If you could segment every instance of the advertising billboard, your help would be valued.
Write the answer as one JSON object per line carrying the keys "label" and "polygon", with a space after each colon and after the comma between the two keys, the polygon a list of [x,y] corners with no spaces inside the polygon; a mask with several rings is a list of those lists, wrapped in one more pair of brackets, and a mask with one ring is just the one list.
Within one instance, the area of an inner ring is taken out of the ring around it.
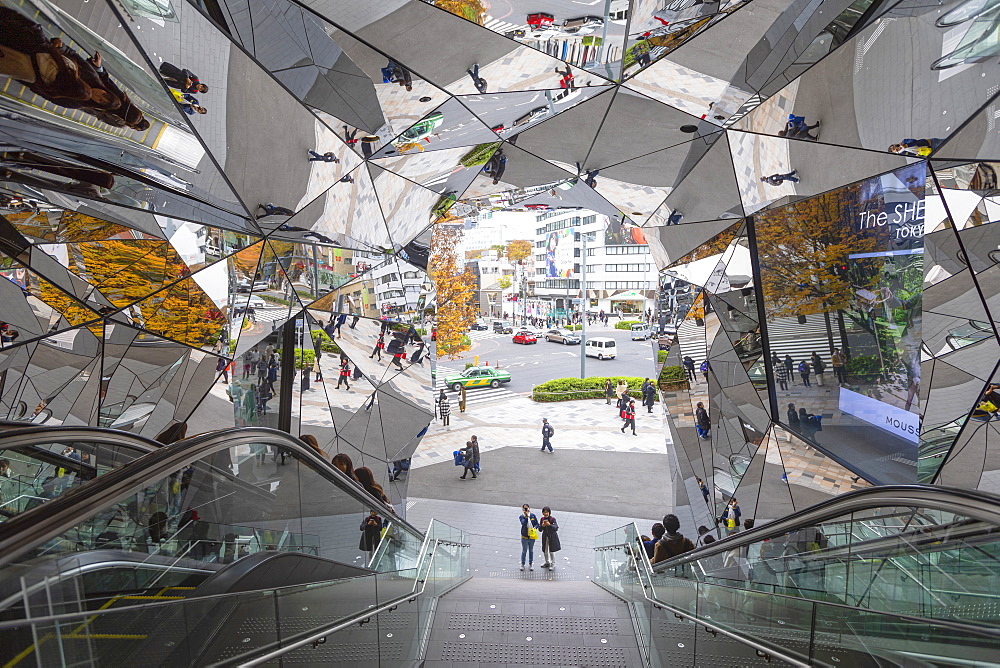
{"label": "advertising billboard", "polygon": [[925,167],[920,163],[754,216],[770,353],[766,362],[773,368],[781,420],[787,429],[865,468],[868,479],[884,483],[915,482],[917,445],[920,433],[919,402]]}
{"label": "advertising billboard", "polygon": [[570,229],[562,229],[549,232],[546,238],[546,277],[555,278],[569,278],[572,274],[574,266],[574,231]]}

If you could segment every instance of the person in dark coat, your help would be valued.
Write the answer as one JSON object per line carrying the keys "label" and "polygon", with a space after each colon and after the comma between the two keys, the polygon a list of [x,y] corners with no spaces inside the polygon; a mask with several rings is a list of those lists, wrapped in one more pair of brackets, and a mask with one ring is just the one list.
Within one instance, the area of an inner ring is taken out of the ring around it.
{"label": "person in dark coat", "polygon": [[363,519],[360,529],[362,533],[358,549],[367,553],[371,556],[378,546],[381,536],[381,531],[383,524],[382,520],[377,514],[375,510],[371,510],[369,515]]}
{"label": "person in dark coat", "polygon": [[180,68],[168,62],[163,62],[159,67],[160,74],[169,87],[177,89],[184,93],[207,93],[209,89],[207,85],[201,82],[197,75],[189,70]]}
{"label": "person in dark coat", "polygon": [[651,383],[647,383],[643,391],[643,399],[642,404],[648,408],[647,413],[651,413],[656,399],[656,387]]}
{"label": "person in dark coat", "polygon": [[138,111],[111,80],[101,66],[99,52],[86,59],[64,43],[60,37],[48,38],[41,25],[12,9],[0,6],[0,73],[14,78],[38,95],[57,105],[71,109],[79,109],[105,120],[101,115],[112,114],[118,119],[116,125],[133,127],[141,122],[148,124]]}
{"label": "person in dark coat", "polygon": [[472,472],[472,478],[476,479],[477,475],[474,467],[480,463],[480,451],[478,441],[474,435],[471,440],[467,442],[464,451],[464,464],[463,475],[459,477],[464,480],[468,473]]}
{"label": "person in dark coat", "polygon": [[539,523],[539,528],[541,535],[541,545],[544,561],[541,568],[554,569],[554,559],[553,554],[561,550],[560,540],[558,534],[558,523],[551,513],[551,509],[547,506],[542,508],[542,517]]}
{"label": "person in dark coat", "polygon": [[693,359],[689,356],[685,356],[682,361],[682,364],[685,370],[686,375],[688,381],[695,381],[695,364]]}
{"label": "person in dark coat", "polygon": [[611,405],[611,398],[615,396],[615,388],[610,379],[607,379],[605,385],[605,389],[606,405]]}
{"label": "person in dark coat", "polygon": [[700,438],[708,440],[711,428],[711,423],[710,418],[704,406],[703,402],[697,402],[695,416],[696,427]]}

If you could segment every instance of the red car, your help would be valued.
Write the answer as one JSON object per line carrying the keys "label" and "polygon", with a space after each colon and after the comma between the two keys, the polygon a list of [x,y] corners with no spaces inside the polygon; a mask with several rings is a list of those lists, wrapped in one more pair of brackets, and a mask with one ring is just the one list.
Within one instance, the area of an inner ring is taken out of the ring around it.
{"label": "red car", "polygon": [[538,29],[545,28],[551,26],[554,21],[554,17],[550,14],[544,13],[535,13],[527,16],[526,24],[537,30]]}
{"label": "red car", "polygon": [[537,339],[531,332],[522,330],[518,332],[514,335],[512,339],[513,343],[528,344],[537,343]]}

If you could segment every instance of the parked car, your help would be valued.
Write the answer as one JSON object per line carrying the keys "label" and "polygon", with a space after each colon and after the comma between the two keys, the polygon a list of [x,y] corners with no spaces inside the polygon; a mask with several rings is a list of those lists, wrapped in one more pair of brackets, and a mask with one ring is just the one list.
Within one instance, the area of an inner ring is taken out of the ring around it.
{"label": "parked car", "polygon": [[545,332],[545,340],[549,342],[554,342],[561,343],[565,345],[577,344],[581,344],[581,338],[577,334],[564,330],[556,329],[552,329]]}
{"label": "parked car", "polygon": [[520,330],[512,338],[513,343],[520,344],[528,344],[537,343],[537,339],[532,332],[525,330]]}
{"label": "parked car", "polygon": [[510,382],[511,376],[509,372],[491,367],[471,367],[458,374],[449,375],[445,377],[445,384],[456,391],[460,391],[462,387],[468,388],[483,387],[487,386],[497,388],[503,383]]}

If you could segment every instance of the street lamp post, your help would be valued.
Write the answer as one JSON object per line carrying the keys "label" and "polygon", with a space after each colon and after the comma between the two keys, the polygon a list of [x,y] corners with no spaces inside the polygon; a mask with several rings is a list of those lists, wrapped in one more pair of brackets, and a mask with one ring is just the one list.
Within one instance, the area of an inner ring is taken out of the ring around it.
{"label": "street lamp post", "polygon": [[586,251],[587,233],[581,231],[581,243],[582,247],[581,254],[581,315],[580,370],[580,379],[586,378],[586,356],[585,352],[586,340],[587,308],[586,277],[586,272],[587,256]]}

